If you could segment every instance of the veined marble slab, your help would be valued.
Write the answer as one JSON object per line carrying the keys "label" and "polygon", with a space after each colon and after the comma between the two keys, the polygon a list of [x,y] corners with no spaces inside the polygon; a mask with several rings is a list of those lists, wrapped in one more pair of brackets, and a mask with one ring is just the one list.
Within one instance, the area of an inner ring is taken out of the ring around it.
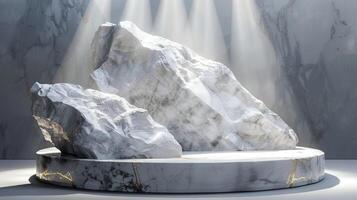
{"label": "veined marble slab", "polygon": [[36,176],[42,181],[57,185],[94,190],[101,190],[127,192],[170,193],[203,193],[253,191],[295,187],[318,182],[324,178],[324,165],[325,161],[323,152],[315,149],[299,147],[293,150],[263,151],[206,152],[185,152],[181,158],[154,159],[131,159],[109,160],[81,159],[63,155],[55,148],[44,149],[37,152],[37,169]]}

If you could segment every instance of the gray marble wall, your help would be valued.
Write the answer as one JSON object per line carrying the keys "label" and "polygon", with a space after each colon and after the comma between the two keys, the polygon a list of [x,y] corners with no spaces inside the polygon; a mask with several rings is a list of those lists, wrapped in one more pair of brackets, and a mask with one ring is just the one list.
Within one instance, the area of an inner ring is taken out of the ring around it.
{"label": "gray marble wall", "polygon": [[312,144],[324,150],[329,158],[357,158],[357,135],[355,131],[357,127],[357,93],[355,88],[357,83],[357,22],[356,17],[357,1],[351,0],[273,0],[264,1],[259,0],[258,4],[262,15],[262,20],[278,55],[281,61],[284,75],[292,92],[291,94],[296,103],[300,118],[305,120],[294,124],[296,129],[304,130],[298,127],[305,127],[305,132],[300,134],[310,133]]}
{"label": "gray marble wall", "polygon": [[1,96],[0,105],[0,158],[7,158],[11,159],[24,158],[33,158],[35,152],[43,142],[38,128],[32,118],[31,111],[31,102],[29,89],[35,81],[46,83],[51,82],[55,74],[59,67],[67,49],[70,44],[79,22],[89,2],[77,0],[0,0],[0,92]]}
{"label": "gray marble wall", "polygon": [[[326,152],[328,158],[357,158],[357,136],[354,132],[357,127],[357,93],[354,88],[357,83],[357,22],[356,18],[357,0],[256,0],[261,19],[260,23],[265,30],[275,50],[281,71],[274,81],[279,85],[274,102],[268,103],[270,107],[281,115],[298,133],[301,140],[300,145],[318,147]],[[85,13],[90,6],[89,0],[0,0],[0,158],[16,159],[21,158],[33,158],[36,150],[45,145],[38,128],[31,116],[31,99],[29,93],[30,86],[36,81],[44,83],[50,83],[54,81],[56,74],[64,68],[65,57],[67,52],[71,47],[77,31],[83,21],[100,23],[100,20],[86,17]],[[231,23],[231,0],[215,0],[216,7],[228,50],[230,53]],[[126,0],[112,0],[111,13],[108,20],[114,22],[119,21]],[[154,21],[160,0],[151,0],[151,7]],[[262,93],[252,90],[255,95],[269,102]],[[187,11],[194,0],[185,0]],[[251,87],[250,82],[241,81],[247,88]],[[87,29],[89,36],[93,33],[93,29]],[[79,60],[85,55],[79,54]]]}

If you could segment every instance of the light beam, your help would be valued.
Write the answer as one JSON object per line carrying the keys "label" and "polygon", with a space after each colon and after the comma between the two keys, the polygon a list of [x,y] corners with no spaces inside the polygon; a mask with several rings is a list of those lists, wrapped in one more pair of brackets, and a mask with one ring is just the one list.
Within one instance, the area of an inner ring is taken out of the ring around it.
{"label": "light beam", "polygon": [[169,39],[176,42],[183,44],[188,45],[188,40],[187,42],[188,36],[188,19],[183,0],[162,0],[159,7],[155,22],[154,30],[155,34]]}
{"label": "light beam", "polygon": [[111,15],[110,10],[111,0],[91,0],[81,20],[77,30],[63,60],[61,65],[54,78],[54,82],[66,82],[70,83],[79,84],[85,87],[89,86],[90,82],[90,74],[93,70],[93,67],[91,63],[91,49],[90,45],[95,33],[99,26],[109,20]]}
{"label": "light beam", "polygon": [[130,21],[136,24],[138,27],[146,32],[151,32],[152,30],[152,16],[151,12],[150,1],[148,0],[127,0],[125,6],[122,16],[120,20],[121,21]]}
{"label": "light beam", "polygon": [[216,8],[213,0],[197,0],[193,1],[193,5],[191,10],[190,19],[191,31],[192,29],[191,36],[189,42],[194,50],[203,56],[220,62],[227,63],[227,52],[223,35],[217,14]]}

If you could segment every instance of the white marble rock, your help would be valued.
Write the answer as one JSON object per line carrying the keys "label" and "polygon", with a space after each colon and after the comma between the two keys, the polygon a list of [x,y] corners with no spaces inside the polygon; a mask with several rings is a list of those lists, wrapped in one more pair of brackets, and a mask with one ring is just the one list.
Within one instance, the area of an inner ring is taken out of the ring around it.
{"label": "white marble rock", "polygon": [[125,99],[113,94],[109,94],[95,90],[89,89],[84,90],[81,86],[69,84],[61,83],[51,85],[35,83],[31,89],[33,96],[33,114],[46,140],[51,141],[63,153],[74,155],[83,158],[108,159],[139,158],[157,158],[180,157],[182,153],[181,147],[178,143],[165,127],[154,121],[145,109],[139,108],[128,103]]}
{"label": "white marble rock", "polygon": [[154,119],[168,128],[181,145],[185,151],[238,150],[257,150],[292,149],[296,147],[298,139],[295,133],[280,117],[265,106],[263,102],[257,99],[239,83],[230,70],[223,64],[201,57],[191,50],[179,44],[160,37],[151,35],[142,31],[131,22],[126,21],[118,23],[118,25],[107,23],[100,27],[93,42],[95,45],[94,58],[98,68],[93,72],[92,76],[100,90],[117,94],[125,98],[134,105],[147,109]]}

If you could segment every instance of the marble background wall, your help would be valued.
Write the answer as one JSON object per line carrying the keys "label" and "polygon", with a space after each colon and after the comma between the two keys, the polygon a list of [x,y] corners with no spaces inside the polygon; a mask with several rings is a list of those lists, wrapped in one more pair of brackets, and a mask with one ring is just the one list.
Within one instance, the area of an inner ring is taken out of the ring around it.
{"label": "marble background wall", "polygon": [[[269,101],[264,94],[252,89],[253,93],[264,101],[267,100],[269,106],[283,117],[298,133],[301,141],[300,145],[316,147],[320,148],[326,152],[328,158],[357,158],[357,135],[355,131],[357,127],[357,93],[355,89],[357,82],[357,22],[356,18],[357,0],[256,0],[261,17],[260,22],[273,46],[281,70],[274,80],[279,86],[273,102]],[[30,86],[36,81],[43,83],[50,83],[54,81],[56,74],[62,68],[66,53],[71,46],[80,23],[90,23],[93,19],[84,16],[90,0],[0,0],[0,158],[14,159],[27,158],[33,158],[36,150],[45,145],[38,128],[31,117],[31,100],[29,92]],[[216,0],[215,3],[228,51],[230,53],[231,21],[232,14],[227,7],[231,8],[232,0]],[[117,22],[125,4],[125,0],[113,0],[111,11],[110,21]],[[151,6],[154,21],[156,9],[161,0],[151,0]],[[185,0],[186,6],[189,10],[193,0]],[[248,81],[241,81],[248,88],[252,87]]]}
{"label": "marble background wall", "polygon": [[303,134],[309,133],[312,144],[324,150],[329,158],[357,158],[357,135],[355,131],[357,127],[357,93],[355,88],[357,83],[357,22],[356,17],[357,1],[349,0],[272,0],[265,1],[259,0],[258,4],[262,14],[262,20],[264,24],[276,51],[281,60],[281,67],[290,87],[292,97],[296,103],[299,117],[305,120],[293,124],[297,130],[305,130]]}

